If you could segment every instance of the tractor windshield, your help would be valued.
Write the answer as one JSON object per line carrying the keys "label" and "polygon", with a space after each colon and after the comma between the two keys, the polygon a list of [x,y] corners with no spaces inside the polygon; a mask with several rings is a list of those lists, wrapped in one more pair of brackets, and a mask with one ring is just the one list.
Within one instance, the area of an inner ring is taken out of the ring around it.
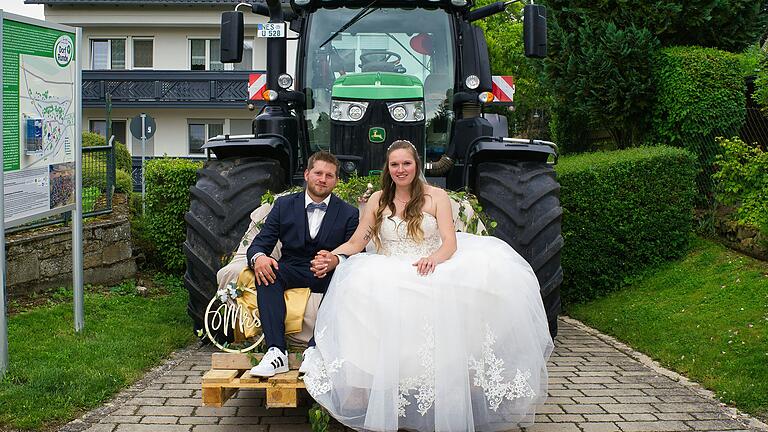
{"label": "tractor windshield", "polygon": [[449,14],[440,9],[406,9],[374,7],[364,12],[357,20],[353,20],[363,9],[357,8],[320,9],[313,13],[306,38],[306,53],[302,67],[305,74],[303,86],[311,88],[314,107],[306,111],[309,144],[313,150],[329,148],[331,92],[335,79],[343,75],[364,72],[391,72],[411,75],[420,79],[424,86],[427,154],[428,159],[437,159],[448,143],[452,115],[452,98],[454,79],[454,38]]}

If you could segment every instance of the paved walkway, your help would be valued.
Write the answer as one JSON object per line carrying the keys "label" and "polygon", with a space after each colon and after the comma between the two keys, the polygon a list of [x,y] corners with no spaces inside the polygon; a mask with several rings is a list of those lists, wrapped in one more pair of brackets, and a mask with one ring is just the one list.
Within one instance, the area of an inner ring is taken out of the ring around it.
{"label": "paved walkway", "polygon": [[[550,398],[537,416],[536,425],[525,431],[569,432],[700,431],[768,431],[768,426],[719,403],[708,391],[680,376],[658,366],[645,356],[574,320],[563,317],[555,351],[550,362]],[[278,432],[311,431],[307,421],[307,411],[313,402],[305,392],[298,409],[265,409],[263,391],[241,391],[222,408],[201,407],[201,377],[210,366],[211,348],[194,347],[176,354],[168,363],[152,371],[139,383],[123,392],[108,404],[63,427],[60,431],[117,432],[250,432]],[[332,423],[331,431],[345,430],[339,423]]]}

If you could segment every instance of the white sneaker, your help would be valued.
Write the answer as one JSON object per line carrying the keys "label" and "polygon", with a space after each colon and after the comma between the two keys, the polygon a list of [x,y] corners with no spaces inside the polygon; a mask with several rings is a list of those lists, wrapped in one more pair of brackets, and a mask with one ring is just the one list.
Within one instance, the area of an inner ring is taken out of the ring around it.
{"label": "white sneaker", "polygon": [[283,351],[276,347],[271,347],[263,357],[259,364],[253,367],[249,372],[251,376],[270,377],[280,373],[284,373],[289,371],[288,357]]}
{"label": "white sneaker", "polygon": [[300,374],[304,374],[308,371],[311,357],[317,354],[317,350],[315,346],[307,348],[302,354],[303,360],[300,367],[298,371]]}

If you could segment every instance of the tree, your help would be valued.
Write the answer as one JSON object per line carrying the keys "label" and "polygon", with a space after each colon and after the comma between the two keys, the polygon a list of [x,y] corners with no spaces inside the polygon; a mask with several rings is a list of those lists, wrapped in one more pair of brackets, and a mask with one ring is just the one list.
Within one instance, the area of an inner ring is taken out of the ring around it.
{"label": "tree", "polygon": [[551,33],[555,42],[560,43],[558,54],[547,62],[547,69],[557,97],[558,106],[567,106],[577,116],[587,119],[592,126],[608,131],[619,149],[641,144],[653,102],[652,69],[651,58],[658,45],[658,41],[648,30],[632,26],[621,29],[614,23],[601,21],[593,22],[587,18],[575,33],[566,32],[562,27],[554,26]]}

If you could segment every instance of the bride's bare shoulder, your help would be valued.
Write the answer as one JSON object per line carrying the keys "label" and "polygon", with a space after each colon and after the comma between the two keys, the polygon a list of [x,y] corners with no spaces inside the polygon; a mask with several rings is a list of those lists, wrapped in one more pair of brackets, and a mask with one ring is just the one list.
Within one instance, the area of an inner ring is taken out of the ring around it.
{"label": "bride's bare shoulder", "polygon": [[431,196],[434,200],[438,200],[449,199],[448,196],[447,191],[444,189],[430,185],[427,185],[426,188],[425,193]]}

